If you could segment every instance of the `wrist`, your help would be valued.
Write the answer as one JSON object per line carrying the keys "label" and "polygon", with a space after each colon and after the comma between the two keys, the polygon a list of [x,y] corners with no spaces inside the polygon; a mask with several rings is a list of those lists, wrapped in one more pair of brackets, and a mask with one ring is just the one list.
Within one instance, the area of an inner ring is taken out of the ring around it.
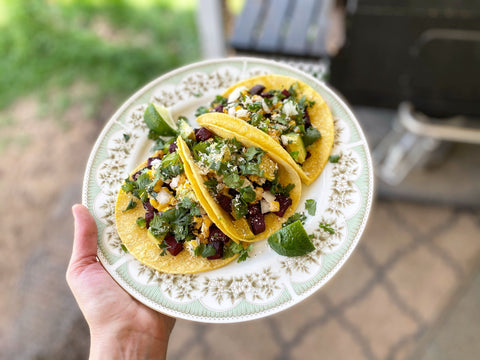
{"label": "wrist", "polygon": [[100,332],[91,331],[90,360],[104,359],[108,358],[121,359],[165,359],[168,342],[169,338],[169,334],[160,334],[163,336],[153,336],[149,334],[132,329],[123,329],[116,331],[104,331]]}

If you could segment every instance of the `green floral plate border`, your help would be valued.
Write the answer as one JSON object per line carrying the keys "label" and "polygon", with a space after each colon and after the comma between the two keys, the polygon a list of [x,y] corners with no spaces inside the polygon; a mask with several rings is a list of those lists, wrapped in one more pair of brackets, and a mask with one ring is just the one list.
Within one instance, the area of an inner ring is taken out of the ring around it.
{"label": "green floral plate border", "polygon": [[[323,286],[342,266],[355,248],[365,227],[372,203],[373,193],[373,177],[372,162],[366,140],[356,119],[345,103],[323,83],[308,75],[287,65],[257,58],[228,58],[197,63],[177,69],[154,80],[129,98],[107,123],[92,150],[85,172],[82,201],[92,212],[98,227],[98,258],[114,279],[129,293],[141,302],[158,311],[176,317],[195,321],[224,323],[245,321],[264,317],[284,310],[300,302]],[[282,257],[272,251],[264,241],[256,242],[251,258],[242,263],[232,263],[220,269],[193,275],[175,275],[160,273],[145,266],[121,249],[121,243],[115,228],[114,209],[117,192],[124,178],[148,153],[151,146],[142,117],[146,104],[152,101],[171,108],[174,116],[185,115],[190,119],[194,119],[193,113],[198,106],[208,104],[214,96],[241,79],[266,73],[274,73],[292,76],[309,84],[321,94],[329,105],[334,116],[336,135],[332,153],[340,155],[339,163],[328,163],[321,175],[312,185],[303,187],[302,201],[298,211],[303,211],[304,199],[315,199],[317,203],[316,215],[307,217],[305,229],[314,235],[315,250],[306,256],[291,258]],[[321,223],[330,225],[334,230],[333,234],[319,227]]]}

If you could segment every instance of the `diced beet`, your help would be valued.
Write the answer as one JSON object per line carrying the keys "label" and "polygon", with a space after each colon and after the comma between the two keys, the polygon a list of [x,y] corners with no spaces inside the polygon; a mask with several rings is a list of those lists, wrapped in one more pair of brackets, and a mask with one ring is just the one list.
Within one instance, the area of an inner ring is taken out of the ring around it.
{"label": "diced beet", "polygon": [[214,255],[207,257],[208,261],[209,260],[219,259],[223,257],[224,242],[220,241],[213,241],[208,244],[210,244],[215,248],[216,252]]}
{"label": "diced beet", "polygon": [[169,146],[169,150],[168,148],[169,153],[172,153],[177,151],[177,146],[176,142],[171,143]]}
{"label": "diced beet", "polygon": [[149,201],[148,200],[144,202],[143,201],[143,206],[146,211],[149,212],[154,212],[155,209]]}
{"label": "diced beet", "polygon": [[290,96],[290,94],[288,90],[287,89],[283,89],[281,93],[283,93],[281,94],[285,96],[285,98],[291,97]]}
{"label": "diced beet", "polygon": [[307,156],[306,154],[305,160],[308,159],[311,155],[311,154],[308,150],[307,152]]}
{"label": "diced beet", "polygon": [[165,237],[164,242],[168,245],[167,249],[171,255],[175,256],[183,250],[183,244],[176,241],[175,237],[172,235],[170,234]]}
{"label": "diced beet", "polygon": [[140,169],[140,170],[136,172],[132,175],[132,179],[135,181],[136,181],[138,176],[140,175],[143,170],[144,169]]}
{"label": "diced beet", "polygon": [[260,96],[265,98],[269,98],[273,97],[273,94],[272,94],[268,92],[262,92],[260,95]]}
{"label": "diced beet", "polygon": [[249,91],[250,94],[253,95],[258,95],[262,93],[265,88],[266,87],[260,84],[256,84],[258,85],[254,85]]}
{"label": "diced beet", "polygon": [[194,130],[196,139],[198,141],[205,141],[213,137],[213,135],[207,128],[203,127]]}
{"label": "diced beet", "polygon": [[232,199],[229,197],[223,194],[218,194],[216,198],[219,204],[226,212],[230,214],[232,210],[232,206],[231,203]]}
{"label": "diced beet", "polygon": [[250,204],[249,206],[248,215],[248,219],[252,232],[256,235],[265,231],[265,223],[264,216],[261,211],[260,204],[258,203],[256,204]]}
{"label": "diced beet", "polygon": [[275,198],[275,200],[279,202],[279,207],[280,207],[279,211],[275,212],[276,215],[280,217],[284,216],[285,213],[288,208],[288,207],[292,205],[292,199],[286,196],[281,194],[277,194]]}
{"label": "diced beet", "polygon": [[218,112],[222,113],[223,111],[223,106],[224,105],[220,104],[218,105],[214,108],[215,113],[216,112]]}
{"label": "diced beet", "polygon": [[229,189],[228,190],[228,194],[232,196],[232,198],[236,196],[239,192],[236,190],[232,188],[231,188]]}
{"label": "diced beet", "polygon": [[146,226],[147,230],[150,226],[150,223],[151,221],[154,217],[155,212],[151,211],[147,211],[145,214]]}
{"label": "diced beet", "polygon": [[213,224],[209,229],[209,239],[208,237],[209,242],[218,241],[227,242],[231,239]]}
{"label": "diced beet", "polygon": [[309,114],[307,109],[305,109],[304,112],[305,128],[306,129],[310,127],[311,127],[311,123]]}
{"label": "diced beet", "polygon": [[152,165],[152,162],[157,159],[159,160],[162,158],[158,157],[149,157],[147,161],[147,168],[150,169],[151,169]]}
{"label": "diced beet", "polygon": [[264,190],[265,191],[270,191],[272,184],[272,182],[268,180],[266,180],[262,187]]}

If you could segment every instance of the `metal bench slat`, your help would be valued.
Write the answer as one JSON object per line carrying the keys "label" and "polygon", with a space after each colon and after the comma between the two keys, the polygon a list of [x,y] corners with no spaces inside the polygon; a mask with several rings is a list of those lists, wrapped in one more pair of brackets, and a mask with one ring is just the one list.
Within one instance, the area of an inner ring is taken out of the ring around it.
{"label": "metal bench slat", "polygon": [[255,35],[254,33],[257,27],[257,21],[260,15],[264,1],[260,0],[247,0],[245,4],[242,12],[237,19],[234,29],[233,35],[231,41],[232,46],[238,49],[251,49],[252,44],[252,40]]}
{"label": "metal bench slat", "polygon": [[289,7],[289,0],[271,0],[263,24],[262,30],[255,48],[258,52],[278,52],[282,35],[287,19],[287,10]]}
{"label": "metal bench slat", "polygon": [[327,33],[328,29],[330,16],[332,12],[332,8],[334,5],[332,0],[323,0],[319,7],[319,11],[317,15],[318,28],[317,29],[316,35],[311,48],[311,55],[316,56],[325,56],[329,54],[326,48]]}
{"label": "metal bench slat", "polygon": [[294,1],[295,7],[293,11],[284,44],[283,51],[286,53],[297,55],[308,55],[307,42],[307,32],[309,28],[312,17],[312,12],[314,11],[316,0],[304,0],[302,1]]}

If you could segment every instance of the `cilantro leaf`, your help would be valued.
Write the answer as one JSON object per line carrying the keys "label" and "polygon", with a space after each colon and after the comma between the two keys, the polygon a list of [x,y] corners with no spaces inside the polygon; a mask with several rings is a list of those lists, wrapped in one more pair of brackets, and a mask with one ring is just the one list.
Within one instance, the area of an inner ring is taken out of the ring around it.
{"label": "cilantro leaf", "polygon": [[239,258],[237,259],[237,263],[245,261],[249,256],[249,252],[253,250],[253,244],[248,245],[245,249],[243,248],[242,244],[233,242],[232,242],[224,247],[224,251],[223,258],[228,258],[234,256],[235,254],[239,254]]}
{"label": "cilantro leaf", "polygon": [[251,185],[241,188],[239,188],[238,191],[240,192],[241,198],[244,202],[249,203],[253,202],[256,198],[256,193],[252,187]]}
{"label": "cilantro leaf", "polygon": [[310,126],[305,130],[305,134],[302,137],[303,142],[305,147],[307,147],[312,144],[318,139],[321,138],[321,134],[319,130],[312,126]]}
{"label": "cilantro leaf", "polygon": [[332,163],[338,163],[339,160],[341,156],[339,155],[330,155],[329,158],[329,162]]}
{"label": "cilantro leaf", "polygon": [[142,217],[138,217],[136,221],[136,224],[141,228],[145,228],[146,226],[146,219]]}
{"label": "cilantro leaf", "polygon": [[224,175],[223,179],[223,183],[230,188],[236,189],[242,186],[244,182],[244,180],[240,178],[239,174],[234,173],[230,173],[232,174]]}
{"label": "cilantro leaf", "polygon": [[248,206],[245,202],[241,200],[240,195],[236,195],[233,199],[231,203],[232,205],[232,213],[235,219],[239,219],[245,216],[248,212]]}
{"label": "cilantro leaf", "polygon": [[314,216],[316,212],[316,206],[317,204],[315,200],[311,199],[307,199],[305,203],[305,207],[307,211],[310,216]]}
{"label": "cilantro leaf", "polygon": [[130,199],[130,201],[127,206],[125,210],[122,211],[125,212],[136,207],[137,205],[137,203],[132,199]]}
{"label": "cilantro leaf", "polygon": [[201,255],[201,256],[206,258],[212,256],[216,254],[216,250],[214,246],[210,244],[206,244],[203,249]]}
{"label": "cilantro leaf", "polygon": [[294,213],[294,214],[290,216],[287,220],[282,226],[283,227],[287,226],[296,221],[299,220],[301,221],[302,225],[304,225],[306,220],[306,215],[302,213]]}
{"label": "cilantro leaf", "polygon": [[331,234],[335,234],[335,230],[331,227],[331,224],[320,223],[319,226],[322,229],[327,232]]}
{"label": "cilantro leaf", "polygon": [[124,133],[123,135],[125,142],[128,142],[130,138],[130,135]]}
{"label": "cilantro leaf", "polygon": [[122,250],[126,253],[128,253],[128,250],[124,244],[122,244],[120,245]]}
{"label": "cilantro leaf", "polygon": [[205,181],[204,180],[204,185],[206,186],[210,193],[215,194],[217,194],[217,190],[218,180],[215,178],[213,177],[209,179]]}
{"label": "cilantro leaf", "polygon": [[208,108],[204,106],[200,106],[199,109],[198,107],[195,113],[195,117],[197,117],[201,115],[209,112],[209,109]]}

